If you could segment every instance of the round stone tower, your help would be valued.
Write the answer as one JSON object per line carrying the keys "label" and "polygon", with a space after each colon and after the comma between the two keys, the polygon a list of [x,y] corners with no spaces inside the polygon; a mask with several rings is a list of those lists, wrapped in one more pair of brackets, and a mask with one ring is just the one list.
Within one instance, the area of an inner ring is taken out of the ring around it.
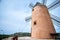
{"label": "round stone tower", "polygon": [[32,12],[32,26],[31,37],[36,38],[54,38],[56,37],[49,34],[53,33],[56,33],[52,22],[47,8],[46,6],[39,3],[35,3],[37,4],[33,7]]}

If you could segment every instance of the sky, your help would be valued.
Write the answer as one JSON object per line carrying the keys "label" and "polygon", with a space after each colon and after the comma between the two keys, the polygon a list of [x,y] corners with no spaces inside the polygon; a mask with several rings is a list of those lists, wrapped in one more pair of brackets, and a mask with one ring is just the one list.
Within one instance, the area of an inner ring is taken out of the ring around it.
{"label": "sky", "polygon": [[[31,13],[32,11],[30,10],[32,10],[29,6],[30,2],[31,3],[35,4],[37,2],[41,2],[42,4],[42,0],[0,0],[0,34],[12,34],[18,32],[29,32],[30,34],[31,30],[31,20],[30,22],[26,22],[25,19],[27,17],[33,14]],[[60,11],[59,13],[60,9],[60,5],[59,7],[50,11],[49,12],[59,17],[60,17],[60,13],[59,15]],[[55,29],[57,33],[60,33],[60,27],[59,27],[54,24]],[[55,1],[56,0],[49,1],[51,0],[47,1],[46,5],[48,6],[49,4]],[[56,11],[56,12],[55,13],[55,11]]]}

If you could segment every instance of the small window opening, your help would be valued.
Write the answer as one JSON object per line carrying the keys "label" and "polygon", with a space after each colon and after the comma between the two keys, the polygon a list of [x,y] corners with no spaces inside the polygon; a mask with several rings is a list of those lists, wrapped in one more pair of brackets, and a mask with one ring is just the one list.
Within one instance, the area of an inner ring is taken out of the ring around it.
{"label": "small window opening", "polygon": [[31,10],[34,11],[34,9]]}
{"label": "small window opening", "polygon": [[36,21],[34,21],[34,25],[36,25]]}

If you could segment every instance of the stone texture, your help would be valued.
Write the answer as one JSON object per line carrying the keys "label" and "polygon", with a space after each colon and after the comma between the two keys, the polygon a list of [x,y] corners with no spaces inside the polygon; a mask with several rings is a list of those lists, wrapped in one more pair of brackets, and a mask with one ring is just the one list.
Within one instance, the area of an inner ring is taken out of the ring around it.
{"label": "stone texture", "polygon": [[56,33],[52,22],[47,8],[47,7],[43,5],[39,6],[41,5],[37,6],[36,5],[33,9],[32,14],[32,27],[31,31],[32,29],[31,33],[31,37],[34,38],[55,38],[55,36],[51,36],[50,34],[52,33]]}

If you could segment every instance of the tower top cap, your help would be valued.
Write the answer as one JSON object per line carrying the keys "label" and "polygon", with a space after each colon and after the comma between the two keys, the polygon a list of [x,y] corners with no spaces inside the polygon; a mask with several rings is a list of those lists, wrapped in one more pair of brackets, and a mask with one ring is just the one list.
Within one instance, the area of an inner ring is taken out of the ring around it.
{"label": "tower top cap", "polygon": [[39,2],[37,2],[34,6],[33,8],[37,6],[44,6],[47,7],[45,5]]}

